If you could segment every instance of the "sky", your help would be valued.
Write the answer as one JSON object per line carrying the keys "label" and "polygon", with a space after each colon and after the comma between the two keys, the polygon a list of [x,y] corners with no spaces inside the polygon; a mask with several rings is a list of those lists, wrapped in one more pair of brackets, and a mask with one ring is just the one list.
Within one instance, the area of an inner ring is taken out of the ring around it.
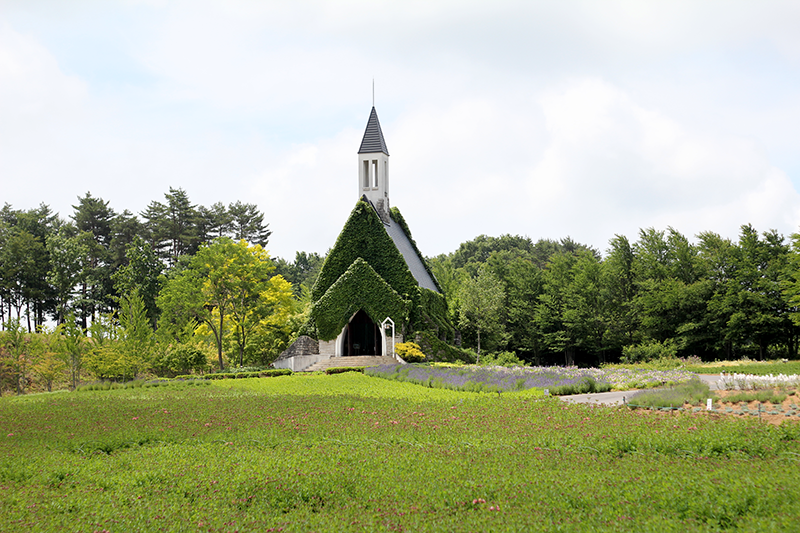
{"label": "sky", "polygon": [[390,155],[391,204],[401,210],[423,255],[449,253],[480,234],[572,239],[604,251],[615,234],[635,240],[640,229],[672,227],[691,239],[707,230],[735,240],[743,223],[789,236],[800,229],[800,2],[794,1],[472,1],[322,1],[0,0],[0,201],[25,210],[45,203],[67,220],[86,191],[109,202],[113,210],[138,213],[173,188],[183,188],[196,205],[240,201],[257,204],[273,232],[268,247],[272,255],[292,259],[296,251],[325,253],[333,244],[357,199],[357,152],[374,99]]}

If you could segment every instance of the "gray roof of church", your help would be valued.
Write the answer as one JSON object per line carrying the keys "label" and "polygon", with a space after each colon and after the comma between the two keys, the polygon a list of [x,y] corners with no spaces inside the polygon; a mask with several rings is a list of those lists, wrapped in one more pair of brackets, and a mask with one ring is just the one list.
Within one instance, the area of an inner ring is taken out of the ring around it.
{"label": "gray roof of church", "polygon": [[375,107],[373,106],[371,111],[366,129],[358,153],[375,153],[382,152],[388,156],[389,154],[382,132]]}
{"label": "gray roof of church", "polygon": [[419,285],[438,293],[439,289],[426,268],[412,243],[400,224],[390,219],[388,224],[384,224],[387,232],[404,258],[409,269]]}

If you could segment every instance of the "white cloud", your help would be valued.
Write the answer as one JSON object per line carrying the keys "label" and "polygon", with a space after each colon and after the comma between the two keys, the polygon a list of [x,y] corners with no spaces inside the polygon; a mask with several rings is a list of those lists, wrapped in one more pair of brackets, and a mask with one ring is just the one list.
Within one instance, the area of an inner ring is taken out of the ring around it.
{"label": "white cloud", "polygon": [[4,169],[6,193],[18,188],[29,187],[33,181],[51,168],[48,163],[57,162],[64,156],[63,149],[57,148],[73,141],[59,129],[64,123],[79,120],[84,115],[87,96],[86,86],[80,79],[65,74],[50,53],[35,40],[17,32],[7,24],[1,24],[0,29],[0,148],[0,168]]}
{"label": "white cloud", "polygon": [[634,237],[638,228],[670,225],[689,235],[708,230],[734,236],[739,225],[750,222],[762,230],[773,228],[789,233],[800,221],[800,197],[785,174],[771,165],[763,149],[750,139],[733,136],[706,137],[686,130],[682,125],[658,112],[642,108],[620,89],[597,79],[578,80],[559,90],[546,92],[540,99],[551,137],[542,159],[531,171],[528,185],[529,203],[535,206],[528,219],[531,225],[541,224],[602,248],[614,233],[626,233]]}
{"label": "white cloud", "polygon": [[[138,211],[172,186],[185,188],[195,203],[257,201],[273,229],[272,252],[290,258],[295,250],[323,251],[331,246],[356,198],[356,152],[369,108],[369,82],[376,76],[378,109],[392,156],[392,202],[403,210],[424,253],[448,252],[479,234],[521,233],[533,238],[570,236],[603,249],[615,232],[634,236],[639,227],[671,225],[688,235],[712,229],[733,237],[742,222],[789,232],[796,230],[800,163],[795,149],[800,141],[799,9],[795,2],[745,3],[725,2],[405,2],[401,4],[321,1],[313,3],[165,1],[106,3],[0,2],[0,173],[4,200],[28,209],[45,200],[67,217],[76,196],[88,190],[111,201],[113,208]],[[64,49],[74,36],[93,29],[114,43],[102,61],[91,63],[91,47]],[[138,69],[129,76],[95,67],[112,64]]]}
{"label": "white cloud", "polygon": [[274,234],[268,247],[273,255],[293,259],[294,251],[303,250],[323,253],[332,246],[357,199],[357,163],[356,152],[360,139],[359,132],[345,129],[334,137],[317,143],[294,146],[269,162],[253,177],[250,186],[251,194],[248,201],[257,203],[267,216]]}

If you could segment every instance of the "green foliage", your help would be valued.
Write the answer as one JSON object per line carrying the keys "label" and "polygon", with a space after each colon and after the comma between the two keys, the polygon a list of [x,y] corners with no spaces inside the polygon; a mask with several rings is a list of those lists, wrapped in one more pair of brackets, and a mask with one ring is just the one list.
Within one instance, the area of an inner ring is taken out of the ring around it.
{"label": "green foliage", "polygon": [[[257,319],[257,323],[248,324],[251,329],[242,337],[242,329],[235,319],[232,339],[240,345],[241,353],[238,364],[268,365],[297,338],[297,332],[307,319],[310,306],[307,302],[299,302],[293,299],[291,284],[280,275],[275,275],[269,279],[257,302],[257,307],[253,309],[251,315],[246,316],[246,320],[253,321]],[[246,341],[240,344],[242,338]]]}
{"label": "green foliage", "polygon": [[789,396],[787,393],[776,390],[760,390],[758,391],[743,391],[728,395],[721,399],[722,402],[729,403],[749,402],[756,401],[763,403],[769,402],[775,405],[781,404]]}
{"label": "green foliage", "polygon": [[214,353],[206,343],[197,341],[185,343],[161,344],[157,347],[155,356],[152,362],[152,368],[158,376],[175,376],[179,374],[187,374],[192,371],[198,372],[207,371],[211,368],[209,362],[213,357]]}
{"label": "green foliage", "polygon": [[466,279],[459,294],[459,326],[467,328],[473,328],[477,333],[477,349],[478,359],[480,358],[481,342],[481,333],[496,333],[502,335],[504,327],[500,319],[505,297],[503,284],[486,266],[482,264],[475,279],[470,278]]}
{"label": "green foliage", "polygon": [[607,392],[611,390],[611,385],[607,383],[598,383],[591,377],[585,377],[579,383],[559,385],[550,388],[549,393],[555,396],[562,396],[580,394],[586,394],[603,392]]}
{"label": "green foliage", "polygon": [[707,384],[697,379],[692,380],[675,386],[668,389],[661,389],[650,391],[643,391],[635,394],[628,400],[628,405],[633,408],[638,407],[661,408],[681,408],[685,403],[694,404],[705,403],[706,399],[714,397]]}
{"label": "green foliage", "polygon": [[403,342],[395,345],[395,353],[408,363],[420,363],[426,361],[426,357],[418,344],[411,342]]}
{"label": "green foliage", "polygon": [[124,252],[128,263],[120,267],[112,276],[117,292],[122,295],[137,292],[143,301],[149,318],[154,327],[159,314],[156,299],[163,282],[162,274],[163,265],[149,244],[137,234]]}
{"label": "green foliage", "polygon": [[417,321],[416,330],[429,330],[435,335],[444,337],[448,339],[452,339],[455,331],[453,327],[449,316],[448,303],[444,295],[423,287],[419,287],[420,303],[420,311],[421,321]]}
{"label": "green foliage", "polygon": [[295,260],[291,263],[281,258],[275,258],[276,268],[276,273],[281,275],[292,284],[294,295],[300,299],[306,290],[309,296],[318,276],[325,258],[317,253],[311,253],[296,251]]}
{"label": "green foliage", "polygon": [[544,276],[543,293],[540,297],[534,320],[542,334],[543,343],[553,352],[563,352],[566,366],[574,366],[577,351],[581,349],[596,349],[601,345],[604,328],[601,319],[600,285],[601,277],[600,263],[593,254],[584,251],[577,254],[560,252],[553,255]]}
{"label": "green foliage", "polygon": [[458,362],[467,363],[476,363],[476,356],[474,352],[448,344],[448,343],[439,339],[430,333],[425,331],[417,333],[417,342],[430,362],[436,361],[454,363]]}
{"label": "green foliage", "polygon": [[76,234],[76,228],[65,225],[60,228],[58,232],[49,236],[46,245],[50,260],[50,268],[47,276],[47,280],[55,290],[56,296],[56,319],[59,324],[71,313],[70,307],[75,295],[75,289],[80,281],[83,265],[82,261],[88,253],[88,248],[84,245],[80,236]]}
{"label": "green foliage", "polygon": [[132,375],[135,375],[137,370],[142,370],[149,366],[154,345],[154,334],[144,301],[136,289],[133,293],[123,296],[120,300],[121,306],[119,315],[121,344],[120,349],[131,362],[135,361]]}
{"label": "green foliage", "polygon": [[518,358],[514,352],[494,352],[492,353],[487,353],[482,356],[479,364],[485,366],[503,366],[507,367],[524,366],[524,363]]}
{"label": "green foliage", "polygon": [[71,314],[66,317],[66,321],[59,325],[56,330],[61,345],[59,351],[64,359],[70,374],[71,382],[71,389],[75,389],[80,379],[80,374],[83,363],[83,356],[88,348],[88,344],[87,339],[83,331],[78,324],[74,315]]}
{"label": "green foliage", "polygon": [[291,289],[281,282],[282,278],[271,279],[270,274],[274,269],[267,252],[257,245],[250,247],[245,241],[235,242],[227,238],[220,238],[209,245],[201,247],[191,259],[188,267],[168,279],[158,298],[158,304],[162,311],[161,326],[173,331],[182,331],[193,319],[207,328],[213,336],[217,349],[219,368],[224,369],[223,348],[226,334],[232,329],[232,338],[238,350],[239,365],[243,362],[245,349],[251,336],[263,319],[288,304]]}
{"label": "green foliage", "polygon": [[293,372],[288,369],[274,369],[262,370],[248,371],[245,369],[234,369],[237,370],[242,370],[244,371],[234,372],[212,373],[204,375],[204,379],[211,380],[238,379],[244,378],[267,377],[275,377],[291,375]]}
{"label": "green foliage", "polygon": [[171,265],[177,264],[179,257],[196,252],[199,242],[198,228],[196,224],[197,216],[196,206],[191,204],[187,192],[180,188],[176,189],[170,187],[169,192],[165,194],[166,204],[153,200],[142,214],[154,250]]}
{"label": "green foliage", "polygon": [[800,374],[800,361],[722,361],[703,365],[687,366],[689,370],[697,373],[716,374],[721,372],[759,375],[780,374],[790,375],[795,374]]}
{"label": "green foliage", "polygon": [[353,315],[361,308],[373,322],[380,323],[388,316],[397,324],[404,324],[408,315],[408,304],[365,260],[358,257],[353,263],[326,292],[312,305],[311,316],[315,322],[321,340],[330,340],[336,338]]}
{"label": "green foliage", "polygon": [[365,367],[359,366],[357,367],[330,367],[325,370],[325,374],[330,375],[345,373],[350,372],[364,373]]}
{"label": "green foliage", "polygon": [[359,200],[343,228],[333,247],[328,253],[317,280],[312,290],[312,301],[317,303],[331,287],[351,266],[359,257],[364,261],[403,299],[417,301],[417,285],[402,256],[386,231],[382,222],[372,207],[366,202]]}
{"label": "green foliage", "polygon": [[677,348],[671,339],[663,342],[653,341],[644,342],[637,345],[625,346],[623,349],[622,363],[630,364],[633,363],[648,363],[659,359],[672,360],[677,359]]}
{"label": "green foliage", "polygon": [[270,369],[268,370],[263,370],[259,372],[260,377],[270,377],[287,376],[293,373],[290,369]]}

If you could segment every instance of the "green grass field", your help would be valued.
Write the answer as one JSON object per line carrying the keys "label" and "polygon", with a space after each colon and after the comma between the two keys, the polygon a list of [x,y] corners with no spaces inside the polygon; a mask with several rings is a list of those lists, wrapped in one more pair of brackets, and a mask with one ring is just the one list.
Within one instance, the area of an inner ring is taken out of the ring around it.
{"label": "green grass field", "polygon": [[721,372],[730,373],[761,375],[765,375],[770,374],[775,375],[782,374],[787,375],[800,374],[800,361],[790,361],[786,362],[778,361],[721,361],[702,365],[689,366],[685,367],[687,370],[698,373],[711,374],[717,374]]}
{"label": "green grass field", "polygon": [[545,531],[795,531],[800,520],[800,425],[790,422],[777,427],[748,420],[688,415],[665,415],[568,404],[530,392],[497,395],[432,389],[350,373],[343,374],[215,381],[211,385],[46,394],[0,399],[0,531]]}

